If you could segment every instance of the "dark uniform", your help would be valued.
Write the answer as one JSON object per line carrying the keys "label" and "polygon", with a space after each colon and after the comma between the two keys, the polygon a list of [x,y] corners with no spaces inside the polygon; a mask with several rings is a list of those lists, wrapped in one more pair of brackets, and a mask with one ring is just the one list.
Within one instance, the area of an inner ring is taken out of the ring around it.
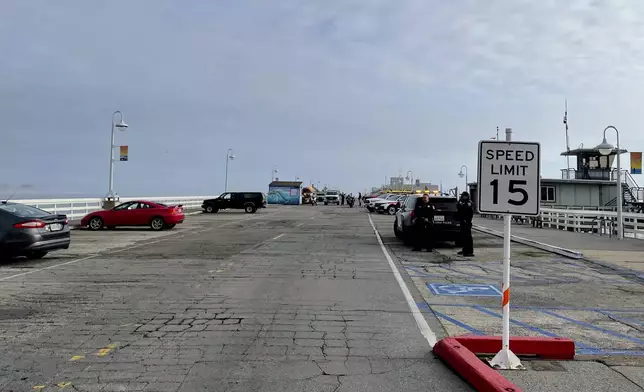
{"label": "dark uniform", "polygon": [[473,242],[471,228],[472,230],[473,206],[469,198],[469,193],[463,192],[457,206],[457,212],[460,223],[460,241],[463,247],[461,251],[457,253],[466,256],[473,256]]}
{"label": "dark uniform", "polygon": [[414,210],[414,246],[413,251],[421,251],[424,247],[429,251],[433,251],[433,245],[432,230],[434,222],[435,209],[434,205],[429,202],[425,203],[421,198],[417,203]]}

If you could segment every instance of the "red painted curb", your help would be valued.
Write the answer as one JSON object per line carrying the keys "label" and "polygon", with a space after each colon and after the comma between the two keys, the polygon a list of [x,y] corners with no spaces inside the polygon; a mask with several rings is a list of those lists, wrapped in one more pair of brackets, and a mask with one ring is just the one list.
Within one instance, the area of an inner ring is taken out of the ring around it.
{"label": "red painted curb", "polygon": [[[517,355],[534,356],[545,359],[568,360],[574,359],[575,353],[575,344],[573,340],[564,338],[536,337],[510,337],[510,350]],[[502,340],[501,336],[456,336],[455,339],[464,346],[477,355],[488,354],[495,355],[501,348],[501,344]]]}
{"label": "red painted curb", "polygon": [[458,374],[472,385],[477,391],[494,392],[523,392],[520,388],[513,384],[499,373],[482,361],[464,345],[455,338],[443,338],[435,344],[433,350],[435,354],[455,370]]}

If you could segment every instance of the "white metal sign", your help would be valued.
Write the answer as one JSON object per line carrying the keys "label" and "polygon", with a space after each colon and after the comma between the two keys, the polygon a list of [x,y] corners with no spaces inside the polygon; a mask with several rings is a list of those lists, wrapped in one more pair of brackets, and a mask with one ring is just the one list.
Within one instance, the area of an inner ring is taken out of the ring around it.
{"label": "white metal sign", "polygon": [[479,142],[478,171],[478,201],[478,211],[482,213],[489,213],[523,215],[538,215],[540,204],[540,144],[536,142],[491,141],[485,140]]}

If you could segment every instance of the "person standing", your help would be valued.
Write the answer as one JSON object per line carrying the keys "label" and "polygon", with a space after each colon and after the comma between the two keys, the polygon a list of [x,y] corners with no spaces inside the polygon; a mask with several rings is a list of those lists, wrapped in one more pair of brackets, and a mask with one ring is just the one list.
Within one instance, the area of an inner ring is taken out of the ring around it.
{"label": "person standing", "polygon": [[363,205],[362,204],[362,196],[361,192],[359,192],[358,197],[359,206]]}
{"label": "person standing", "polygon": [[341,193],[340,197],[341,201],[341,205],[343,206],[345,202],[345,194],[343,193]]}
{"label": "person standing", "polygon": [[457,254],[467,257],[474,257],[473,248],[472,228],[473,210],[473,206],[468,192],[463,192],[457,205],[457,213],[460,224],[460,241],[463,247],[461,251]]}
{"label": "person standing", "polygon": [[430,253],[433,249],[433,244],[432,231],[435,212],[435,207],[430,203],[428,194],[424,194],[421,199],[418,200],[414,210],[414,216],[413,220],[414,230],[414,246],[413,251],[421,251],[425,247]]}

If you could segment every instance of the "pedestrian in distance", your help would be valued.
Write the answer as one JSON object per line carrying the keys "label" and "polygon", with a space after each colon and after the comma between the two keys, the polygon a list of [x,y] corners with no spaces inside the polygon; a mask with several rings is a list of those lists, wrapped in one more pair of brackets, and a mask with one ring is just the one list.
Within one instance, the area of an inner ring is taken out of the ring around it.
{"label": "pedestrian in distance", "polygon": [[416,205],[414,211],[413,226],[414,224],[414,246],[413,251],[421,251],[424,247],[429,252],[433,251],[433,229],[435,210],[436,212],[435,206],[430,202],[428,194],[424,194],[420,200],[419,199]]}
{"label": "pedestrian in distance", "polygon": [[460,224],[460,241],[463,247],[462,250],[458,252],[458,254],[466,257],[474,257],[473,247],[472,228],[473,210],[473,206],[468,192],[463,192],[457,205],[457,214]]}
{"label": "pedestrian in distance", "polygon": [[343,193],[342,192],[340,196],[341,200],[341,205],[343,206],[345,202],[345,194]]}
{"label": "pedestrian in distance", "polygon": [[361,192],[359,192],[358,197],[359,206],[363,205],[362,204],[362,196]]}

